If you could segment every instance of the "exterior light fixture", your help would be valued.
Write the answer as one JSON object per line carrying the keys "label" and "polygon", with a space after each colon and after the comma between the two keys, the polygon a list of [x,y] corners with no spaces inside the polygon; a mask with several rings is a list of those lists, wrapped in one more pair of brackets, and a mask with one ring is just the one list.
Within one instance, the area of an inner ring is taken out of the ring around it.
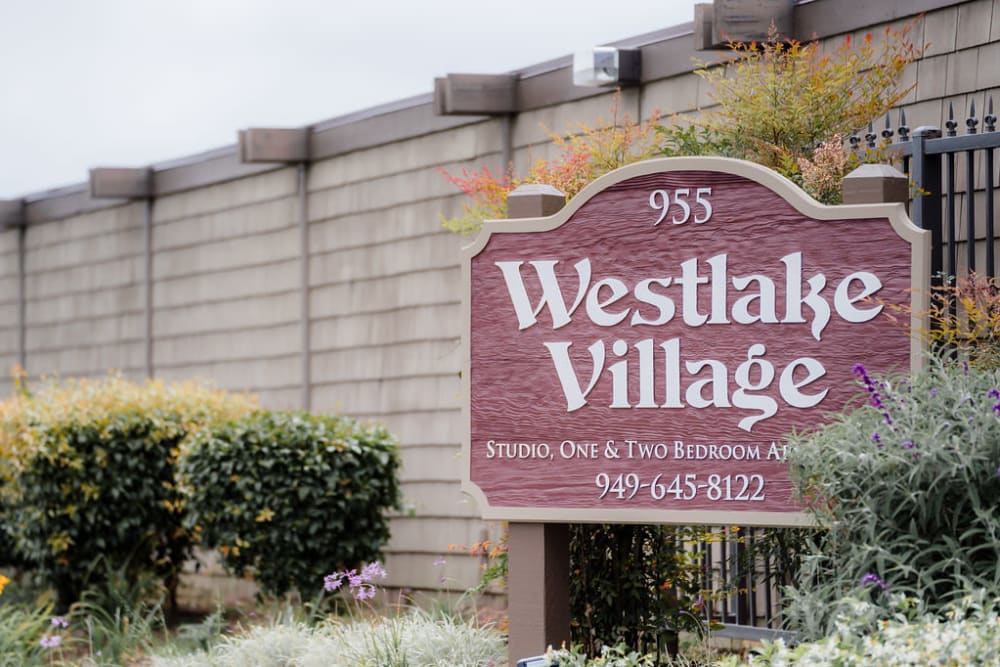
{"label": "exterior light fixture", "polygon": [[612,86],[639,83],[641,71],[640,51],[636,49],[624,49],[608,46],[599,46],[576,52],[573,59],[573,82],[574,86],[593,87]]}

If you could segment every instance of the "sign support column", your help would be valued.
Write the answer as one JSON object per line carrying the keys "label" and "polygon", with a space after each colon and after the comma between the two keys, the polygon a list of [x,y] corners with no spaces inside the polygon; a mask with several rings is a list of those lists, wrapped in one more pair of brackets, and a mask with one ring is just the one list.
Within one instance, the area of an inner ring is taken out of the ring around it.
{"label": "sign support column", "polygon": [[[509,618],[509,665],[516,665],[518,660],[541,653],[550,645],[557,647],[570,640],[569,593],[569,545],[568,524],[509,522],[508,614]],[[553,187],[544,185],[522,185],[509,194],[507,204],[509,218],[532,218],[550,216],[565,205],[565,196]]]}

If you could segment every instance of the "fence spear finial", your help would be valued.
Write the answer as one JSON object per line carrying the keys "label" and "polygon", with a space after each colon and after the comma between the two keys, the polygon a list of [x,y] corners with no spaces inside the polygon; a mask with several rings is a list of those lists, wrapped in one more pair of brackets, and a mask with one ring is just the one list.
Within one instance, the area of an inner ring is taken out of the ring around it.
{"label": "fence spear finial", "polygon": [[954,113],[953,106],[952,102],[949,102],[949,115],[948,119],[945,124],[947,131],[947,136],[955,136],[956,134],[957,123],[954,119]]}
{"label": "fence spear finial", "polygon": [[994,112],[993,99],[991,94],[988,99],[988,108],[986,116],[984,118],[985,130],[989,132],[997,131],[995,126],[997,118]]}
{"label": "fence spear finial", "polygon": [[906,122],[905,110],[900,108],[899,115],[899,123],[898,134],[900,143],[909,139],[909,128]]}
{"label": "fence spear finial", "polygon": [[891,127],[890,113],[887,111],[885,118],[885,124],[884,128],[881,133],[882,138],[887,142],[891,142],[891,139],[895,134]]}
{"label": "fence spear finial", "polygon": [[970,99],[970,109],[969,116],[966,120],[967,134],[976,134],[977,132],[978,119],[976,118],[975,105],[975,99]]}
{"label": "fence spear finial", "polygon": [[868,130],[865,136],[868,148],[873,149],[875,148],[875,140],[877,136],[874,132],[873,127],[873,123],[870,121],[868,124]]}

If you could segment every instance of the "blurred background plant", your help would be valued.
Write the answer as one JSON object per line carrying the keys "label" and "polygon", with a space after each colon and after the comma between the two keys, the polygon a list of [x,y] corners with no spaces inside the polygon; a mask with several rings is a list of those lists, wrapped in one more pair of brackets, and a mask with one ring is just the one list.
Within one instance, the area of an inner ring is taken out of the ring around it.
{"label": "blurred background plant", "polygon": [[173,603],[180,566],[189,556],[194,537],[182,524],[184,501],[176,485],[175,464],[189,436],[246,412],[254,403],[249,397],[228,394],[196,383],[165,384],[156,380],[137,385],[114,374],[100,379],[70,379],[45,383],[29,391],[22,391],[0,404],[0,485],[5,526],[18,560],[28,565],[58,592],[60,608],[66,609],[88,585],[98,586],[101,573],[92,566],[101,557],[113,568],[129,567],[131,579],[151,571],[163,580]]}
{"label": "blurred background plant", "polygon": [[399,507],[399,458],[396,440],[382,427],[363,424],[351,419],[296,412],[258,411],[194,438],[181,458],[179,474],[187,503],[186,528],[197,533],[203,545],[217,549],[225,568],[237,576],[251,576],[267,594],[282,595],[293,590],[311,592],[333,565],[343,570],[377,558],[390,533],[386,511]]}
{"label": "blurred background plant", "polygon": [[485,220],[497,220],[507,218],[506,198],[508,194],[522,184],[544,184],[553,186],[570,199],[593,180],[619,167],[654,157],[659,151],[657,129],[660,115],[654,111],[650,118],[644,121],[638,121],[620,111],[621,95],[619,91],[613,96],[610,120],[599,118],[593,127],[579,122],[566,137],[548,130],[549,139],[561,153],[555,160],[538,159],[531,163],[528,173],[525,177],[514,177],[511,165],[503,173],[495,174],[485,167],[477,171],[463,171],[459,177],[440,170],[444,177],[464,192],[471,200],[463,203],[463,215],[448,219],[442,216],[443,225],[447,230],[463,235],[471,235],[477,233]]}
{"label": "blurred background plant", "polygon": [[910,39],[915,21],[898,28],[887,27],[881,37],[868,33],[857,41],[848,36],[834,49],[825,49],[818,43],[784,39],[773,30],[763,42],[730,43],[730,58],[720,65],[704,64],[696,73],[708,84],[710,96],[717,105],[692,121],[696,133],[678,123],[660,129],[665,155],[721,155],[749,160],[773,169],[804,187],[809,193],[824,203],[839,203],[839,180],[860,162],[885,161],[887,151],[879,150],[857,156],[845,150],[841,139],[862,128],[897,105],[916,84],[904,88],[900,83],[906,66],[920,56],[922,50]]}

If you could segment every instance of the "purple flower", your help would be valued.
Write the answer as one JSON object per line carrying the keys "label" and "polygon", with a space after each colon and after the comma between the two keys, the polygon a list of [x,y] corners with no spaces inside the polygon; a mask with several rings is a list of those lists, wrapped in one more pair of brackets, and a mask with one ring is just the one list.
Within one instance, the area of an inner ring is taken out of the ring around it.
{"label": "purple flower", "polygon": [[55,627],[63,628],[67,628],[69,625],[68,621],[64,617],[59,616],[51,618],[51,625]]}
{"label": "purple flower", "polygon": [[364,566],[361,575],[364,581],[370,581],[376,577],[384,580],[387,576],[387,572],[379,562],[373,562]]}
{"label": "purple flower", "polygon": [[909,440],[906,440],[901,443],[903,448],[909,449],[913,449],[915,445],[914,445],[913,441]]}
{"label": "purple flower", "polygon": [[62,637],[58,635],[46,635],[41,638],[40,643],[41,648],[54,648],[60,646]]}
{"label": "purple flower", "polygon": [[440,556],[433,563],[435,567],[444,567],[447,563],[446,559],[442,556]]}
{"label": "purple flower", "polygon": [[364,566],[360,572],[356,569],[335,572],[324,577],[324,590],[329,591],[335,591],[341,588],[346,580],[351,593],[358,600],[372,599],[375,594],[375,587],[368,582],[376,578],[383,579],[387,578],[387,572],[379,562],[373,562]]}
{"label": "purple flower", "polygon": [[881,443],[881,438],[878,432],[873,432],[871,435],[871,440],[875,443]]}
{"label": "purple flower", "polygon": [[987,396],[990,398],[996,399],[1000,400],[1000,391],[996,388],[992,388],[992,389],[988,391]]}
{"label": "purple flower", "polygon": [[861,584],[862,587],[866,587],[870,585],[877,585],[882,591],[888,590],[889,586],[874,573],[868,573],[862,577]]}
{"label": "purple flower", "polygon": [[963,360],[963,364],[964,374],[967,376],[969,373],[969,365],[967,361]]}
{"label": "purple flower", "polygon": [[937,396],[938,392],[937,388],[932,387],[930,390],[930,397],[933,398]]}
{"label": "purple flower", "polygon": [[1000,467],[998,467],[997,470],[997,476],[1000,477]]}
{"label": "purple flower", "polygon": [[324,578],[324,589],[327,591],[336,591],[343,585],[343,573],[339,572],[328,575]]}
{"label": "purple flower", "polygon": [[999,402],[994,405],[992,409],[995,414],[1000,414],[1000,402]]}

